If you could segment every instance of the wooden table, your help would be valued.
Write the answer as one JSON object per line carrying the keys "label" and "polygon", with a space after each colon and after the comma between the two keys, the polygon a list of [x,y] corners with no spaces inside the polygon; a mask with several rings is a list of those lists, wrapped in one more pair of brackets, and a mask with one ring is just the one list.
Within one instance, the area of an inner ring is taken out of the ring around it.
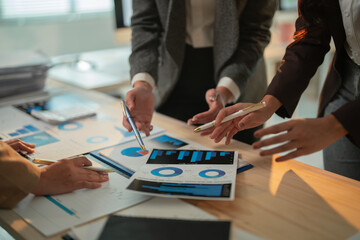
{"label": "wooden table", "polygon": [[243,158],[253,164],[254,168],[237,175],[236,196],[235,201],[206,201],[186,200],[198,207],[224,220],[230,220],[239,228],[268,239],[345,239],[360,231],[360,182],[310,166],[294,160],[279,163],[270,157],[260,157],[257,151],[253,150],[249,145],[236,141],[227,146],[223,144],[216,144],[207,137],[202,137],[192,132],[192,128],[179,121],[158,114],[153,118],[154,123],[162,127],[180,137],[201,143],[216,150],[234,150],[239,152]]}
{"label": "wooden table", "polygon": [[[257,151],[252,150],[251,146],[235,141],[228,145],[214,143],[210,138],[201,136],[193,133],[192,128],[184,123],[160,114],[154,114],[153,123],[182,138],[188,139],[217,150],[234,150],[239,152],[243,158],[253,164],[253,168],[237,175],[236,196],[235,201],[209,201],[187,200],[189,202],[221,219],[231,220],[236,227],[268,239],[345,239],[360,231],[360,182],[344,177],[292,160],[278,163],[269,157],[260,157]],[[17,239],[44,239],[43,235],[24,221],[13,210],[0,210],[0,225]],[[62,234],[52,236],[52,239],[61,239]]]}

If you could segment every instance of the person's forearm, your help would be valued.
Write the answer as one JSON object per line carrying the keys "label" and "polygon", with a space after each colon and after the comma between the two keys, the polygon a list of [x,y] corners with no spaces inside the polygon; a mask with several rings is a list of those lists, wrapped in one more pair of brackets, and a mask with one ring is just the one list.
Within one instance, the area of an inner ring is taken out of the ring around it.
{"label": "person's forearm", "polygon": [[326,126],[329,130],[333,132],[333,135],[335,139],[339,139],[348,134],[348,132],[343,126],[336,118],[334,115],[330,114],[326,116],[322,118],[321,118],[323,122],[324,126]]}
{"label": "person's forearm", "polygon": [[282,106],[282,103],[275,97],[271,95],[265,95],[261,101],[261,102],[265,102],[266,104],[266,108],[270,110],[274,113]]}

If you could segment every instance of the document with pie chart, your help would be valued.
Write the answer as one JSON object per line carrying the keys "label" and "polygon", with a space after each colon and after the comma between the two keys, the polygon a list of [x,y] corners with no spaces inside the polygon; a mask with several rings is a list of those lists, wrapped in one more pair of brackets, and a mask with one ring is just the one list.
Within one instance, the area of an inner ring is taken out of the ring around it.
{"label": "document with pie chart", "polygon": [[142,151],[137,141],[135,140],[112,147],[100,150],[99,154],[132,171],[133,172],[137,171],[141,166],[145,164],[153,148],[172,149],[180,149],[184,148],[193,149],[207,149],[203,146],[190,141],[181,139],[172,135],[168,133],[161,133],[151,137],[142,138],[147,150],[148,151]]}
{"label": "document with pie chart", "polygon": [[194,150],[190,149],[158,149],[154,148],[147,156],[147,161],[131,178],[127,189],[136,192],[148,195],[153,195],[163,197],[183,198],[215,200],[233,200],[235,195],[235,188],[236,172],[238,157],[238,153],[233,151]]}
{"label": "document with pie chart", "polygon": [[[0,119],[0,140],[6,140],[16,138],[29,143],[35,144],[36,148],[35,152],[28,155],[32,158],[39,158],[57,160],[86,153],[133,140],[136,140],[133,132],[129,132],[121,125],[123,114],[117,103],[102,106],[96,109],[97,115],[91,117],[67,122],[57,125],[49,124],[36,119],[32,116],[14,107],[6,107],[0,108],[0,116],[5,116]],[[152,134],[155,134],[163,131],[163,129],[155,125]],[[140,134],[145,138],[145,134]]]}

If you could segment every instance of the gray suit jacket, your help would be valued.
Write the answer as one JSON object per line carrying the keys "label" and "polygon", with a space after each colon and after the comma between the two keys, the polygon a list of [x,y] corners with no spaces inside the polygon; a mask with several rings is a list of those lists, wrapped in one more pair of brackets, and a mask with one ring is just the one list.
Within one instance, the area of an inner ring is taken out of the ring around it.
{"label": "gray suit jacket", "polygon": [[[215,11],[214,36],[214,44],[213,51],[216,83],[222,77],[229,77],[234,80],[240,89],[241,95],[237,101],[250,102],[257,102],[262,98],[267,86],[265,66],[262,52],[270,40],[270,29],[272,18],[277,6],[277,0],[216,0]],[[181,71],[185,48],[185,0],[133,0],[133,14],[131,23],[132,33],[132,53],[130,57],[131,77],[140,72],[147,72],[154,78],[157,85],[155,93],[156,107],[164,102],[177,82]]]}

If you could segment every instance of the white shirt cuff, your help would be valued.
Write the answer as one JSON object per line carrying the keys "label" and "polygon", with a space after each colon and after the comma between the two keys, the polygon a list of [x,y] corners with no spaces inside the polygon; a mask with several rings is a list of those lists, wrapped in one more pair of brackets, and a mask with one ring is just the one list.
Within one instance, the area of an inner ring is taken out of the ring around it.
{"label": "white shirt cuff", "polygon": [[156,89],[155,81],[152,76],[148,73],[144,72],[140,73],[135,74],[131,81],[131,85],[134,86],[135,82],[139,81],[143,81],[149,83],[154,91],[155,87]]}
{"label": "white shirt cuff", "polygon": [[238,99],[240,97],[241,91],[240,93],[240,89],[237,85],[231,78],[227,77],[222,77],[218,83],[217,87],[218,86],[221,86],[227,88],[232,94],[232,98],[230,102],[231,103]]}

